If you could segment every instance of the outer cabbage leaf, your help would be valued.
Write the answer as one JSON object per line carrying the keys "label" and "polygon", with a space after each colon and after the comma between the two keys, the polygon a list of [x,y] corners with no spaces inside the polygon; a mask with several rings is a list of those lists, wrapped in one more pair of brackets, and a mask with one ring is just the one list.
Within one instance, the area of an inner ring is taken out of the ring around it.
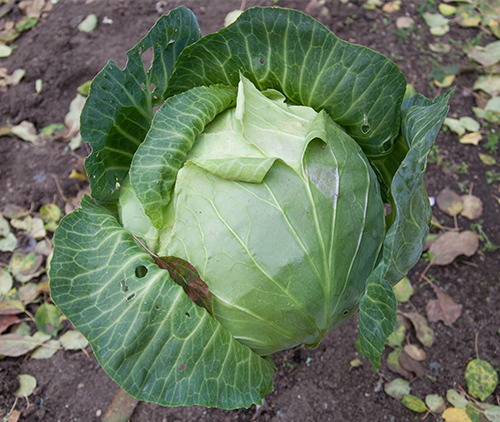
{"label": "outer cabbage leaf", "polygon": [[431,101],[420,95],[407,99],[403,104],[402,136],[409,147],[409,151],[393,177],[391,188],[391,195],[393,210],[390,216],[391,225],[385,238],[381,261],[368,280],[366,291],[360,303],[359,330],[356,346],[361,353],[369,358],[374,369],[378,370],[380,363],[380,356],[384,348],[385,341],[392,332],[396,321],[396,311],[397,305],[391,286],[396,284],[417,263],[427,236],[431,215],[430,205],[424,182],[424,173],[428,153],[448,111],[447,102],[452,94],[452,90]]}
{"label": "outer cabbage leaf", "polygon": [[[190,10],[184,7],[179,7],[160,19],[145,37],[127,53],[128,61],[125,69],[121,70],[111,60],[92,82],[90,93],[82,112],[81,121],[82,140],[92,146],[92,154],[86,159],[86,167],[93,198],[104,204],[113,205],[118,201],[118,189],[128,172],[133,155],[148,131],[154,114],[154,106],[164,101],[167,83],[177,58],[186,46],[198,40],[201,36],[196,17]],[[152,49],[154,56],[150,69],[146,71],[141,57],[148,49]]]}
{"label": "outer cabbage leaf", "polygon": [[200,85],[222,84],[237,86],[241,73],[255,84],[260,91],[275,89],[284,94],[289,102],[312,107],[317,111],[325,110],[335,122],[341,125],[351,137],[357,141],[369,158],[387,154],[391,149],[400,127],[400,109],[406,87],[406,79],[395,64],[382,55],[364,47],[350,44],[338,38],[328,29],[312,18],[298,11],[273,8],[254,8],[246,11],[231,25],[213,34],[208,35],[188,48],[180,55],[168,87],[167,95],[172,95]]}
{"label": "outer cabbage leaf", "polygon": [[187,155],[193,144],[196,136],[203,131],[204,127],[214,119],[216,115],[229,107],[235,101],[236,91],[231,87],[211,86],[213,87],[197,87],[168,99],[156,114],[151,128],[145,140],[137,150],[134,156],[130,171],[130,178],[131,184],[146,213],[155,227],[161,230],[165,224],[164,214],[170,201],[170,194],[175,182],[178,170],[183,166]]}
{"label": "outer cabbage leaf", "polygon": [[132,233],[143,242],[149,250],[155,252],[158,250],[160,233],[153,225],[149,217],[147,216],[141,203],[130,184],[129,177],[126,177],[121,186],[118,207],[118,214],[120,223],[130,232]]}
{"label": "outer cabbage leaf", "polygon": [[168,271],[158,267],[153,259],[104,208],[94,205],[88,197],[82,203],[83,208],[65,217],[59,226],[54,238],[55,249],[50,270],[51,296],[58,307],[91,343],[96,357],[104,369],[127,393],[140,400],[145,400],[169,406],[194,405],[216,406],[222,408],[248,407],[272,390],[273,362],[254,354],[249,348],[234,340],[230,334],[202,308],[195,305],[184,292],[183,288],[171,279]]}

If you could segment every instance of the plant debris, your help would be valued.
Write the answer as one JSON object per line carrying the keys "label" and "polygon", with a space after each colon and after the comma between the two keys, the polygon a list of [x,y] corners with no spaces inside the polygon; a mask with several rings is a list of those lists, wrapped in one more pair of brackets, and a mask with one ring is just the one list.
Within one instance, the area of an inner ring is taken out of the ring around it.
{"label": "plant debris", "polygon": [[438,287],[433,282],[431,285],[437,296],[437,299],[428,301],[426,308],[427,316],[429,322],[442,321],[447,325],[450,326],[462,315],[462,305],[457,304],[451,297],[447,295]]}
{"label": "plant debris", "polygon": [[439,236],[430,246],[429,251],[432,255],[431,263],[434,265],[447,265],[452,263],[458,256],[463,255],[470,257],[474,255],[477,251],[479,246],[479,236],[475,233],[469,230],[461,232],[455,232],[449,231]]}

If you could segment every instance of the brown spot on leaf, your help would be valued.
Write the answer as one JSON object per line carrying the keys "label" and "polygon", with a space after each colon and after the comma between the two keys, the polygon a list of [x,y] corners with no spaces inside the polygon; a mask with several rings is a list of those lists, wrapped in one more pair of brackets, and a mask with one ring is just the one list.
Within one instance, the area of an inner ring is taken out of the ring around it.
{"label": "brown spot on leaf", "polygon": [[[180,258],[174,257],[166,257],[161,259],[166,265],[171,278],[178,284],[182,286],[191,300],[199,306],[203,307],[212,313],[212,308],[211,304],[212,300],[208,285],[202,280],[194,266]],[[210,305],[208,309],[206,306]]]}
{"label": "brown spot on leaf", "polygon": [[213,318],[213,310],[213,299],[208,286],[201,278],[195,267],[188,262],[180,258],[171,256],[160,258],[147,249],[138,238],[133,235],[132,236],[150,255],[161,269],[167,270],[172,280],[183,288],[188,297],[198,306],[202,307],[208,311]]}

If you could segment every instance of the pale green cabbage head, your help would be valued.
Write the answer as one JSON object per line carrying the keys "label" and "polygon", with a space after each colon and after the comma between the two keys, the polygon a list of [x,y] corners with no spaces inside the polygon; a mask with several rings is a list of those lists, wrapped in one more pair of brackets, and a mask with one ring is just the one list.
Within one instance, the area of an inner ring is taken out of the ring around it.
{"label": "pale green cabbage head", "polygon": [[236,107],[228,109],[216,117],[195,140],[184,165],[178,172],[173,195],[169,203],[165,227],[159,231],[150,223],[128,182],[120,195],[119,209],[123,227],[143,239],[160,256],[180,257],[193,265],[207,284],[213,299],[213,317],[238,340],[259,354],[265,355],[303,343],[314,345],[355,313],[369,275],[373,269],[385,235],[384,209],[376,176],[358,144],[323,111],[318,113],[313,108],[287,104],[283,95],[274,90],[260,92],[243,76],[238,88]]}

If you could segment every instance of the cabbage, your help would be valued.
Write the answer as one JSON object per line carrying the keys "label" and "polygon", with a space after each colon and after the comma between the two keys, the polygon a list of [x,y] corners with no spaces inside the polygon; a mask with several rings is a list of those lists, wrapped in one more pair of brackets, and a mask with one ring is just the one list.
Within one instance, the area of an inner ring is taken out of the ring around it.
{"label": "cabbage", "polygon": [[[376,52],[341,41],[319,23],[297,11],[274,8],[254,8],[243,13],[231,26],[201,38],[195,16],[181,6],[160,19],[146,37],[128,53],[128,65],[121,71],[112,61],[95,77],[82,116],[81,137],[93,147],[86,163],[93,198],[84,198],[81,209],[65,217],[54,235],[55,248],[50,271],[52,298],[58,307],[89,341],[101,365],[122,388],[136,398],[170,406],[197,404],[225,408],[248,407],[272,391],[273,362],[268,355],[303,343],[314,348],[329,333],[359,311],[359,333],[356,346],[377,371],[385,342],[396,322],[396,301],[391,288],[418,262],[430,219],[430,207],[423,181],[427,155],[447,112],[449,92],[432,101],[420,95],[405,99],[406,80],[395,64]],[[152,47],[155,58],[149,70],[145,69],[140,55]]]}

